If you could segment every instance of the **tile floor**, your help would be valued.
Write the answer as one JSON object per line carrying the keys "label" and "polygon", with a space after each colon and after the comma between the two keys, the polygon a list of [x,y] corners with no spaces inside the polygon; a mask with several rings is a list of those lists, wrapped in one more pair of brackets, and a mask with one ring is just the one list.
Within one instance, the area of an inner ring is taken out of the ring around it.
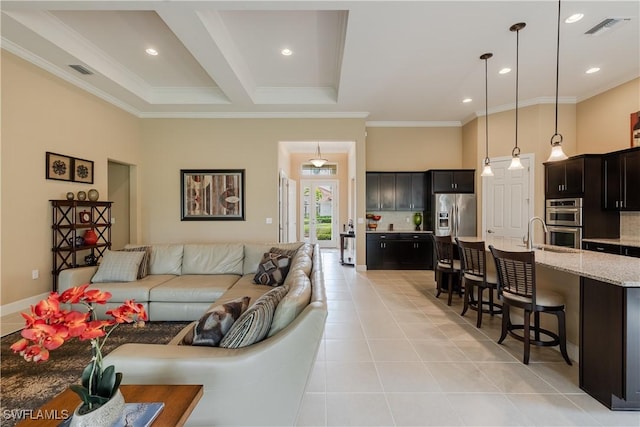
{"label": "tile floor", "polygon": [[500,318],[484,317],[482,330],[475,327],[475,311],[460,317],[461,300],[456,294],[452,307],[446,306],[446,293],[436,300],[433,271],[378,271],[358,272],[352,267],[340,266],[338,251],[323,249],[323,265],[329,305],[329,314],[316,365],[305,395],[297,422],[300,426],[640,426],[640,412],[612,412],[578,388],[578,365],[568,366],[556,350],[548,348],[533,348],[529,366],[521,364],[522,343],[508,337],[502,345],[498,345]]}
{"label": "tile floor", "polygon": [[[356,272],[354,268],[340,265],[338,250],[323,250],[323,264],[329,309],[324,338],[319,351],[317,362],[305,395],[297,422],[297,426],[621,426],[640,427],[640,412],[612,412],[578,388],[578,365],[567,366],[558,352],[548,348],[533,348],[530,365],[521,364],[522,344],[508,337],[502,346],[495,343],[499,334],[500,318],[484,317],[482,330],[475,328],[475,311],[460,317],[461,299],[455,295],[451,307],[446,306],[446,293],[436,300],[433,271],[378,271]],[[2,336],[23,327],[21,316],[16,313],[1,317]]]}

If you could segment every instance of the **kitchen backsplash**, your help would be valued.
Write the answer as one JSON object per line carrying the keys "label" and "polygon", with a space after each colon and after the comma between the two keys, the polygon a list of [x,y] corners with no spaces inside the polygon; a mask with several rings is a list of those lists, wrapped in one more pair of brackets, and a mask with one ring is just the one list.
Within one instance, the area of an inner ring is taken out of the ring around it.
{"label": "kitchen backsplash", "polygon": [[[415,230],[415,226],[413,222],[413,218],[414,212],[404,211],[381,211],[377,212],[371,211],[366,212],[381,216],[381,218],[378,222],[378,231],[389,231],[390,224],[393,224],[393,231],[411,231]],[[424,218],[421,226],[421,230],[424,230]]]}
{"label": "kitchen backsplash", "polygon": [[624,239],[640,239],[640,212],[620,212],[620,237]]}

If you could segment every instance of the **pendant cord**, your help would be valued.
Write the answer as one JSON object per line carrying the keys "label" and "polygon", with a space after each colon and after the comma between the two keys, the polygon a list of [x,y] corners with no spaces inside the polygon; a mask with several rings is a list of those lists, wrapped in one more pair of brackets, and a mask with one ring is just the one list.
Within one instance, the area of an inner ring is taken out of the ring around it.
{"label": "pendant cord", "polygon": [[555,97],[555,132],[554,136],[558,134],[558,102],[559,80],[559,55],[560,43],[561,11],[561,0],[558,0],[558,10],[557,33],[557,41],[556,64],[556,81],[555,92],[556,90]]}
{"label": "pendant cord", "polygon": [[489,119],[488,112],[488,58],[485,58],[485,146],[486,150],[485,151],[487,160],[489,158],[488,153],[488,123]]}
{"label": "pendant cord", "polygon": [[518,149],[518,98],[519,76],[519,28],[516,31],[517,42],[516,57],[516,87],[515,108],[515,148]]}

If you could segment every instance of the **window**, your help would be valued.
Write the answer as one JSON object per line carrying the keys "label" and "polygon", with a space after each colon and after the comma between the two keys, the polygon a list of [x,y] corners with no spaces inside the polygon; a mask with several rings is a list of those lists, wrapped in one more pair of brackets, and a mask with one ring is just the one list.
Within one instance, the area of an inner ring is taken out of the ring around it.
{"label": "window", "polygon": [[337,175],[337,164],[326,164],[321,167],[316,167],[309,163],[305,163],[301,165],[301,176],[333,176]]}

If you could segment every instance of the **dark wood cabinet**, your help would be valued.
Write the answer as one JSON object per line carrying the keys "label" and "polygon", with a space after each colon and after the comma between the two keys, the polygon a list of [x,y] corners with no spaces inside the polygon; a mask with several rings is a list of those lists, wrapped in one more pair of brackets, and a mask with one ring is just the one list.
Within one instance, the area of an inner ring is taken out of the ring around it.
{"label": "dark wood cabinet", "polygon": [[633,257],[640,258],[640,247],[630,246],[621,246],[621,255]]}
{"label": "dark wood cabinet", "polygon": [[461,169],[459,170],[431,170],[427,171],[427,183],[429,194],[442,193],[475,193],[475,170],[469,169]]}
{"label": "dark wood cabinet", "polygon": [[583,241],[582,245],[582,249],[598,252],[619,255],[621,254],[621,246],[616,244],[612,244],[591,242]]}
{"label": "dark wood cabinet", "polygon": [[579,387],[611,409],[640,409],[640,288],[624,287],[602,282],[593,279],[582,277],[580,287],[580,316]]}
{"label": "dark wood cabinet", "polygon": [[367,255],[366,254],[367,270],[374,270],[385,269],[394,270],[402,269],[411,270],[420,269],[427,270],[433,268],[432,244],[427,233],[368,233],[366,241]]}
{"label": "dark wood cabinet", "polygon": [[395,173],[375,172],[377,173],[366,173],[366,206],[367,210],[395,210]]}
{"label": "dark wood cabinet", "polygon": [[[52,258],[53,291],[57,291],[58,275],[62,270],[86,265],[84,257],[92,254],[95,263],[99,262],[103,255],[111,246],[111,208],[112,202],[100,201],[51,200],[52,210]],[[83,238],[87,230],[93,230],[97,236],[96,244],[87,244]]]}
{"label": "dark wood cabinet", "polygon": [[562,161],[545,163],[545,192],[546,198],[584,197],[584,181],[585,157],[572,158]]}
{"label": "dark wood cabinet", "polygon": [[640,148],[635,148],[608,154],[603,158],[603,195],[602,200],[603,208],[608,210],[625,211],[636,211],[640,210],[640,192],[638,189],[640,186]]}
{"label": "dark wood cabinet", "polygon": [[424,209],[424,173],[398,172],[395,178],[395,210],[400,211],[420,211]]}

